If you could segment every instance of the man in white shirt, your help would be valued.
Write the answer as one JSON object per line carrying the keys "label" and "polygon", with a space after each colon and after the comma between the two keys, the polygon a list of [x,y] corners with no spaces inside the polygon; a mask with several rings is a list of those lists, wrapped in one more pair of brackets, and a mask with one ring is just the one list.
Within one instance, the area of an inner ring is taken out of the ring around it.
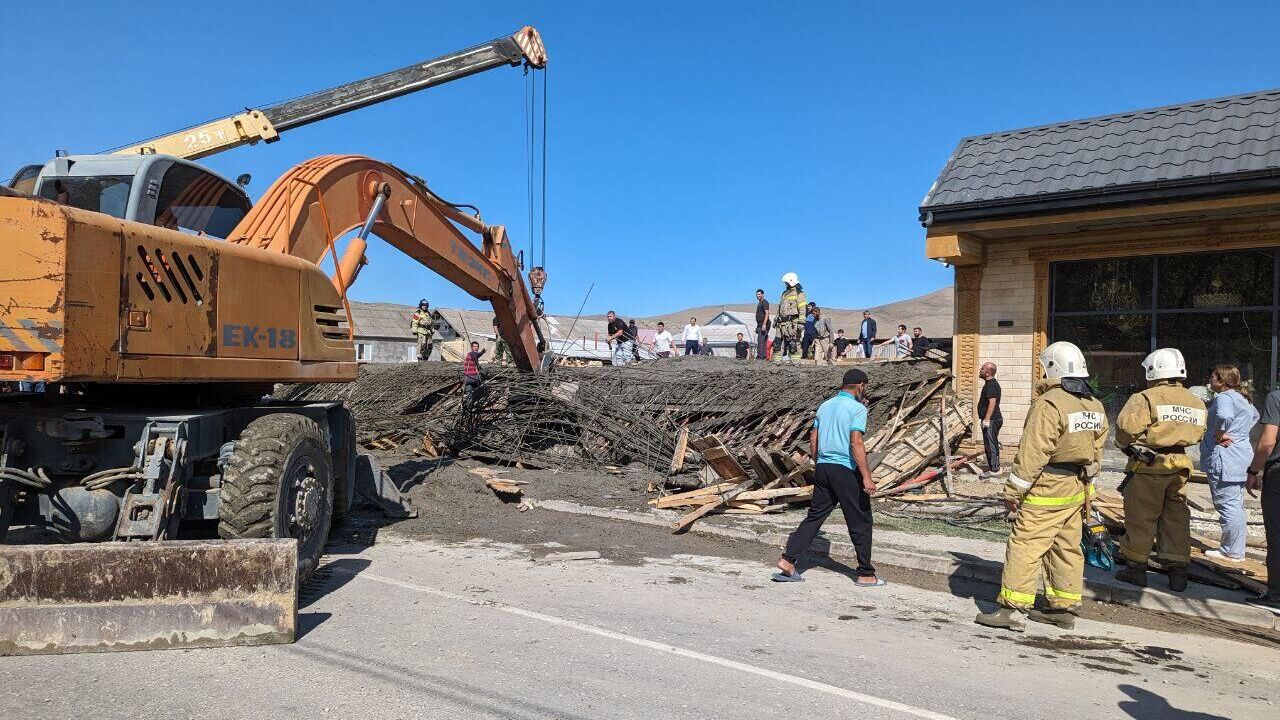
{"label": "man in white shirt", "polygon": [[897,325],[897,333],[893,339],[894,355],[895,358],[905,358],[911,355],[913,343],[911,338],[907,333],[906,325]]}
{"label": "man in white shirt", "polygon": [[696,317],[691,317],[688,324],[683,329],[682,337],[684,344],[684,355],[698,355],[702,338],[700,326],[697,323]]}
{"label": "man in white shirt", "polygon": [[655,352],[659,358],[668,358],[672,355],[673,335],[667,331],[663,322],[657,322],[657,332],[655,336]]}

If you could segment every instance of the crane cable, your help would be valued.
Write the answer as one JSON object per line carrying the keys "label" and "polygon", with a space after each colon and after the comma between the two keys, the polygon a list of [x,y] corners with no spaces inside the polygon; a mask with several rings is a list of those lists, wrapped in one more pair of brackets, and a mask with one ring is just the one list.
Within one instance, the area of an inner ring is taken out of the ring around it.
{"label": "crane cable", "polygon": [[530,67],[526,65],[524,69],[523,80],[524,97],[523,102],[523,109],[525,124],[524,130],[526,153],[526,181],[528,222],[527,227],[529,261],[532,265],[534,259],[533,252],[535,218],[534,213],[535,199],[534,188],[534,149],[533,145],[534,135],[534,92],[537,86],[534,85]]}
{"label": "crane cable", "polygon": [[541,200],[542,204],[541,213],[541,267],[546,268],[547,218],[547,176],[548,118],[548,70],[544,67],[542,71],[543,84],[542,103],[543,116],[542,121],[542,157]]}
{"label": "crane cable", "polygon": [[[541,138],[538,137],[538,112],[539,100],[537,83],[527,64],[525,70],[523,107],[525,118],[525,137],[527,168],[528,255],[530,266],[546,267],[547,211],[548,108],[547,104],[548,82],[547,69],[542,67],[541,112]],[[540,252],[535,256],[535,240],[540,240]],[[541,165],[539,178],[539,153]]]}

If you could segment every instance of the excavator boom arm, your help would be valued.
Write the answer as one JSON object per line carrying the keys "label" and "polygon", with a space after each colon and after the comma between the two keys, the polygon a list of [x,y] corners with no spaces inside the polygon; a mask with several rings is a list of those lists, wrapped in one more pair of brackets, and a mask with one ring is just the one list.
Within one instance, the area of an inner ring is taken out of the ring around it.
{"label": "excavator boom arm", "polygon": [[[502,336],[509,341],[517,367],[537,369],[542,355],[535,303],[523,279],[503,226],[489,226],[445,202],[419,182],[393,166],[364,156],[321,156],[298,165],[280,177],[230,235],[229,242],[294,256],[320,266],[327,255],[334,260],[333,284],[344,297],[365,262],[366,243],[360,233],[348,241],[339,255],[338,239],[366,227],[394,247],[449,280],[469,294],[492,304]],[[481,235],[482,244],[478,248],[457,226]]]}
{"label": "excavator boom arm", "polygon": [[540,36],[534,28],[526,26],[516,33],[437,58],[293,99],[268,107],[253,109],[112,151],[111,154],[134,154],[144,152],[173,155],[187,159],[197,159],[247,144],[276,141],[282,132],[408,94],[500,67],[527,64],[534,68],[544,68],[548,59]]}

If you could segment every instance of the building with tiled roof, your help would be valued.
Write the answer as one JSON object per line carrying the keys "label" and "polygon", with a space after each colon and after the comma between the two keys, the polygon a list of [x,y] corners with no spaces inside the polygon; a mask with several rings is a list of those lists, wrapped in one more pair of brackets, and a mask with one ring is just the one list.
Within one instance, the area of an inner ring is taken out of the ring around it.
{"label": "building with tiled roof", "polygon": [[1199,385],[1217,363],[1237,364],[1258,398],[1275,385],[1280,317],[1280,89],[962,138],[918,208],[928,257],[955,266],[954,368],[961,390],[977,396],[977,367],[988,359],[999,364],[1007,441],[1017,439],[1040,370],[1035,359],[1047,343],[1071,340],[1084,350],[1097,390],[1112,414],[1145,382],[1139,362],[1156,347],[1178,347],[1186,357],[1190,383]]}

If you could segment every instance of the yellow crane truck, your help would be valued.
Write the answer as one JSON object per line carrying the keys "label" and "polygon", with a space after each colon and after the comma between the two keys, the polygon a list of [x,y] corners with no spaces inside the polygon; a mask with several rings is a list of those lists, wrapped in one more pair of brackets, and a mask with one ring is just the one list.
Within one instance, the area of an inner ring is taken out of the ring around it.
{"label": "yellow crane truck", "polygon": [[[491,305],[519,366],[536,369],[543,350],[534,300],[504,230],[439,198],[421,179],[384,162],[356,155],[323,156],[301,163],[275,181],[254,206],[241,186],[191,160],[245,144],[274,141],[285,130],[492,68],[510,65],[544,68],[546,55],[537,31],[526,27],[516,33],[454,54],[259,110],[252,110],[105,154],[63,156],[19,172],[0,194],[0,383],[19,392],[0,393],[0,543],[10,526],[41,526],[69,544],[0,544],[0,654],[288,642],[294,637],[297,585],[316,568],[332,524],[351,507],[357,453],[351,414],[338,403],[290,404],[269,398],[273,383],[353,381],[357,368],[347,293],[363,265],[369,235],[376,235]],[[219,540],[179,539],[185,528],[215,524]]]}

